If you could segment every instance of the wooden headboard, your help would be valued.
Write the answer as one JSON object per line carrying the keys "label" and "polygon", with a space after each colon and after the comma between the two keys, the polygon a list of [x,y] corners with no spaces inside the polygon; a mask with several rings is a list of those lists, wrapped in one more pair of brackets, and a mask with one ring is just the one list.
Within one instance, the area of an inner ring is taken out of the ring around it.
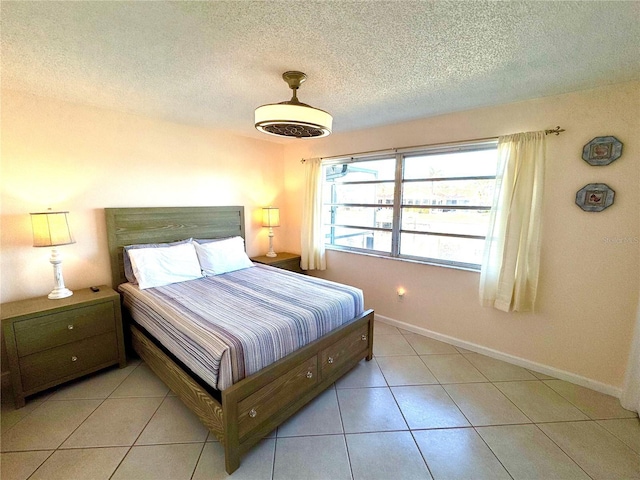
{"label": "wooden headboard", "polygon": [[238,236],[245,237],[244,218],[244,206],[225,206],[223,207],[165,207],[127,208],[105,208],[108,244],[111,266],[113,288],[127,281],[124,274],[123,253],[123,246],[134,244],[163,243],[178,241],[187,238],[201,238],[205,239]]}

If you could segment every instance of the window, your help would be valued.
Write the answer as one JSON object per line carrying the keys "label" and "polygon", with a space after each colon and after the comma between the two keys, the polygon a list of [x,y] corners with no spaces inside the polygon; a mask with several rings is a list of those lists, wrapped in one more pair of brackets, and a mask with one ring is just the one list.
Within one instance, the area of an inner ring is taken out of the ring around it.
{"label": "window", "polygon": [[493,195],[497,164],[496,141],[416,150],[373,157],[357,157],[344,161],[333,161],[323,166],[324,183],[323,216],[326,244],[335,248],[473,269],[478,269],[481,262]]}

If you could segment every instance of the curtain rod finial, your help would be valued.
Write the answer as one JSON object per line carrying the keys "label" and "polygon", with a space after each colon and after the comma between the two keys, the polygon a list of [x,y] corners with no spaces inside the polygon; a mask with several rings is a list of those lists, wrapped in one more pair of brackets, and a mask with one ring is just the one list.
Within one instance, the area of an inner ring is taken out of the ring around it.
{"label": "curtain rod finial", "polygon": [[558,135],[562,132],[567,131],[564,129],[559,126],[558,125],[555,129],[551,129],[545,130],[545,135],[553,134]]}

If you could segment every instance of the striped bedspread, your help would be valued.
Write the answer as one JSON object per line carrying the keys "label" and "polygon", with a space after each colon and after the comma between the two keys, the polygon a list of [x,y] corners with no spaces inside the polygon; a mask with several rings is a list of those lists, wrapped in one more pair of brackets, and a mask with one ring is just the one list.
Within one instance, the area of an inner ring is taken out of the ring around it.
{"label": "striped bedspread", "polygon": [[124,303],[134,319],[198,376],[216,389],[222,390],[324,335],[362,313],[364,309],[363,292],[356,288],[263,265],[215,276],[142,290],[129,283],[118,286],[124,297]]}

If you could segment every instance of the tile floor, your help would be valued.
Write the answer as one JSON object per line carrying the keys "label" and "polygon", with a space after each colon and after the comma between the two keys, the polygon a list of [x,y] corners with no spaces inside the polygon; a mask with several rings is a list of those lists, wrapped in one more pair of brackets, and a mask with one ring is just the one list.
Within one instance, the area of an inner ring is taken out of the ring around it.
{"label": "tile floor", "polygon": [[[234,479],[368,479],[619,479],[640,478],[640,423],[636,414],[623,409],[615,398],[381,323],[376,324],[373,361],[363,362],[258,445],[245,457]],[[2,430],[1,480],[26,479],[154,479],[216,479],[226,477],[221,447],[193,415],[180,403],[143,363],[133,361],[124,369],[111,369],[31,399],[23,409],[15,410],[10,398],[3,398],[1,421]]]}

